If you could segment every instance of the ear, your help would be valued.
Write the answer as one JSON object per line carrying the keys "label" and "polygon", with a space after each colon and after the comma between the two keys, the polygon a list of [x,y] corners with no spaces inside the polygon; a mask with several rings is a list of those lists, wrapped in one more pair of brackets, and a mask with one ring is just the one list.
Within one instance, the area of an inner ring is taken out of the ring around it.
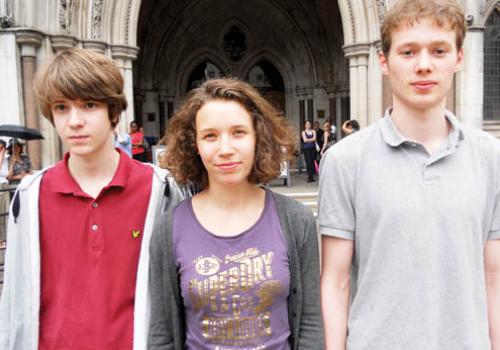
{"label": "ear", "polygon": [[381,70],[384,75],[388,75],[389,68],[388,67],[388,59],[384,53],[383,54],[383,50],[378,53],[378,57]]}
{"label": "ear", "polygon": [[463,46],[462,48],[458,50],[457,55],[457,60],[456,65],[454,71],[454,72],[458,72],[462,69],[461,68],[464,58],[464,51]]}

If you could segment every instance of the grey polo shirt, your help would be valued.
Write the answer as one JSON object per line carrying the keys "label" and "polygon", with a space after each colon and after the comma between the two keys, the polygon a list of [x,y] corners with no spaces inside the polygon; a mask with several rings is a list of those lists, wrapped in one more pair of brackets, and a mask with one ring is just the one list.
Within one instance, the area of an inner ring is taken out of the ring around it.
{"label": "grey polo shirt", "polygon": [[429,155],[423,146],[404,138],[398,131],[387,112],[383,119],[367,128],[344,139],[330,149],[322,160],[320,172],[319,225],[321,234],[354,240],[355,250],[352,266],[351,287],[351,302],[348,323],[348,350],[441,350],[445,349],[490,350],[483,259],[483,249],[487,239],[500,239],[500,142],[490,135],[459,123],[455,116],[446,111],[446,117],[453,127],[446,141],[435,154]]}

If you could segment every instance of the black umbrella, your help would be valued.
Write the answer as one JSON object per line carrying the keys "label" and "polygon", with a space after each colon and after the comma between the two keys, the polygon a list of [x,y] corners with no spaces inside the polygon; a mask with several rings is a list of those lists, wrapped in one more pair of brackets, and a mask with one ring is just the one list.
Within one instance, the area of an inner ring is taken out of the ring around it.
{"label": "black umbrella", "polygon": [[17,125],[5,124],[0,126],[0,136],[5,136],[17,138],[27,140],[32,140],[45,139],[38,130]]}

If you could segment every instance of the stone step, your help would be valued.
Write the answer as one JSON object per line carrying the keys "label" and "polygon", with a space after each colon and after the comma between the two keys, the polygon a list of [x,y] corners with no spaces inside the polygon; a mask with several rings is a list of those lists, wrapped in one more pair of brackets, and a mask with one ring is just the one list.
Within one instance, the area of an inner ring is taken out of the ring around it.
{"label": "stone step", "polygon": [[318,193],[316,192],[296,192],[294,193],[284,193],[284,194],[301,202],[305,205],[311,209],[315,217],[317,216],[317,201]]}

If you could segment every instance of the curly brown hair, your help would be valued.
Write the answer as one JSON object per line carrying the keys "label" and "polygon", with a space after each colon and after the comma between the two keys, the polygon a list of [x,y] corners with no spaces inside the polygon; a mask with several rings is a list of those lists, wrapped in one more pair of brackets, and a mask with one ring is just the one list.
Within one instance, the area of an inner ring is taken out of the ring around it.
{"label": "curly brown hair", "polygon": [[282,162],[292,157],[295,149],[295,133],[291,126],[266,99],[262,97],[256,89],[244,82],[230,78],[208,80],[198,88],[191,91],[182,105],[176,112],[169,125],[165,135],[160,143],[165,145],[168,151],[162,153],[159,157],[160,166],[168,169],[180,184],[195,184],[203,188],[208,187],[208,177],[207,172],[198,153],[196,142],[196,116],[201,107],[206,103],[213,100],[224,100],[237,102],[247,110],[251,116],[256,135],[255,158],[248,180],[253,184],[265,183],[278,176]]}

